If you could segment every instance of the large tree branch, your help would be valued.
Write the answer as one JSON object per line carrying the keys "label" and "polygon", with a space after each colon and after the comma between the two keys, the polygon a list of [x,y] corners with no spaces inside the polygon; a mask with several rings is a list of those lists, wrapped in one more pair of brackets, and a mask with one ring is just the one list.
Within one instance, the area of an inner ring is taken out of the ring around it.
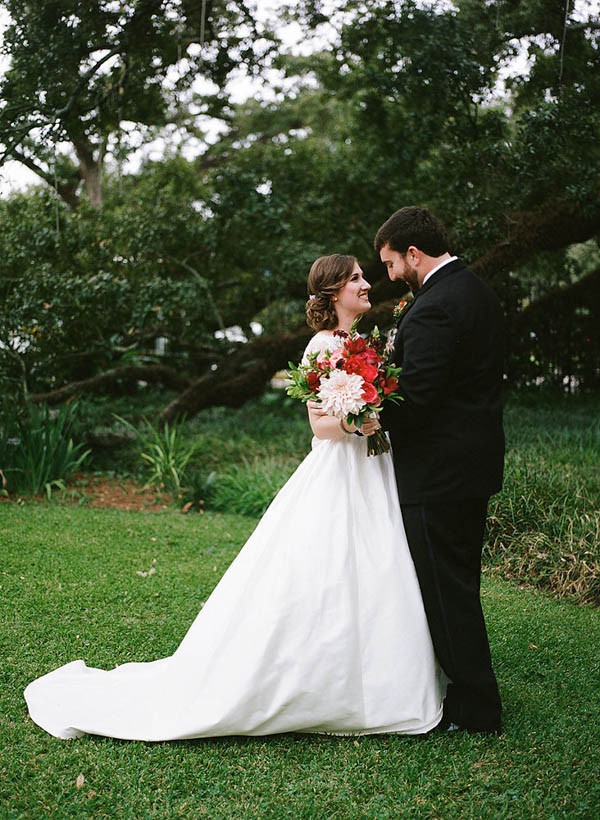
{"label": "large tree branch", "polygon": [[192,416],[206,407],[216,405],[239,407],[250,398],[260,394],[273,374],[290,360],[296,360],[312,335],[311,330],[307,327],[293,333],[276,336],[260,337],[240,347],[236,353],[227,359],[214,371],[210,371],[197,380],[163,410],[160,417],[161,425],[183,416]]}
{"label": "large tree branch", "polygon": [[559,308],[564,311],[571,311],[578,306],[585,306],[595,314],[600,305],[600,267],[586,275],[571,285],[555,288],[530,304],[514,317],[514,324],[518,327],[528,327],[537,317],[547,317],[551,312],[555,312]]}
{"label": "large tree branch", "polygon": [[[121,382],[130,383],[139,379],[161,383],[182,391],[161,413],[161,424],[184,416],[191,417],[204,408],[217,405],[237,407],[252,397],[260,394],[273,373],[287,366],[288,360],[297,361],[312,334],[307,326],[293,329],[289,334],[259,337],[237,347],[235,351],[220,360],[217,369],[208,371],[192,383],[164,365],[116,368],[93,378],[70,384],[49,393],[30,396],[32,401],[58,403],[80,392],[98,389]],[[562,229],[558,234],[559,209],[544,219],[538,214],[527,214],[514,224],[519,225],[506,240],[493,247],[471,266],[484,278],[496,278],[501,271],[518,266],[515,259],[526,260],[540,250],[556,249],[592,237],[600,227],[596,220],[600,215],[561,223]],[[597,293],[600,271],[595,271],[570,287],[551,292],[518,315],[515,320],[515,330],[531,321],[558,299],[577,305],[581,300],[582,294]],[[401,294],[399,290],[392,299],[385,279],[378,286],[380,300],[363,319],[360,329],[369,330],[376,324],[385,332],[392,324],[392,308]],[[535,241],[537,246],[523,234],[524,225],[536,226]],[[564,225],[570,225],[574,232],[569,233]]]}
{"label": "large tree branch", "polygon": [[[250,398],[263,392],[265,385],[275,372],[287,366],[289,361],[297,361],[313,333],[306,325],[288,334],[259,337],[244,345],[240,345],[236,353],[224,360],[216,370],[207,372],[192,384],[163,410],[160,417],[161,425],[183,416],[191,417],[204,408],[216,405],[238,407]],[[369,330],[376,324],[381,325],[382,330],[388,330],[392,323],[392,310],[395,300],[380,303],[372,309],[361,325],[361,329]]]}
{"label": "large tree branch", "polygon": [[505,239],[493,246],[470,266],[482,278],[492,282],[508,271],[516,269],[539,252],[555,251],[573,244],[583,242],[600,234],[600,197],[596,202],[583,209],[566,200],[557,201],[542,210],[513,214],[507,217],[507,229]]}
{"label": "large tree branch", "polygon": [[160,383],[168,387],[178,390],[185,390],[189,384],[189,380],[165,365],[156,364],[143,366],[128,365],[112,369],[90,378],[67,384],[60,388],[46,393],[30,394],[29,399],[35,403],[45,402],[50,405],[59,404],[80,393],[100,390],[119,383],[131,384],[141,380],[152,383]]}
{"label": "large tree branch", "polygon": [[76,208],[79,203],[79,198],[76,192],[76,186],[70,184],[66,184],[55,178],[51,171],[45,169],[31,158],[24,154],[19,149],[13,150],[13,158],[24,165],[55,189],[64,202],[72,208]]}

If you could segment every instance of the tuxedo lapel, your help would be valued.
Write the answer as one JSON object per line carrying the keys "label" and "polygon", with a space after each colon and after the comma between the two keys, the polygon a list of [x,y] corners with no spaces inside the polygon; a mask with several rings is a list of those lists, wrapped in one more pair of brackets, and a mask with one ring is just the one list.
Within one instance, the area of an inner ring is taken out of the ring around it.
{"label": "tuxedo lapel", "polygon": [[413,298],[409,303],[396,323],[396,327],[398,327],[420,297],[436,284],[456,272],[465,268],[464,263],[458,258],[443,266],[440,270],[435,273],[428,280],[416,293]]}
{"label": "tuxedo lapel", "polygon": [[394,358],[396,365],[402,360],[402,349],[403,345],[401,335],[399,331],[402,322],[418,300],[420,298],[437,283],[458,271],[464,269],[466,265],[458,258],[445,265],[430,278],[416,293],[396,323],[396,330],[393,337]]}

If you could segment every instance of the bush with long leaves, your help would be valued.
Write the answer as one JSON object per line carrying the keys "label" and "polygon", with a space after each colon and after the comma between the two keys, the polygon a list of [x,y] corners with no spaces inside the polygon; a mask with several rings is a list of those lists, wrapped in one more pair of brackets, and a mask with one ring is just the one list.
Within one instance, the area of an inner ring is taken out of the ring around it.
{"label": "bush with long leaves", "polygon": [[180,497],[182,485],[185,479],[186,468],[196,449],[195,443],[186,442],[183,437],[183,428],[186,420],[170,425],[166,424],[161,428],[145,420],[141,429],[136,428],[123,418],[115,415],[118,420],[136,433],[137,437],[141,444],[140,458],[147,464],[148,476],[145,487],[152,486],[166,490]]}
{"label": "bush with long leaves", "polygon": [[76,409],[74,405],[62,407],[58,410],[52,410],[46,405],[41,406],[29,405],[24,415],[17,419],[16,428],[12,437],[8,437],[6,427],[4,431],[5,441],[2,450],[4,454],[12,450],[9,462],[6,465],[7,489],[36,494],[44,492],[50,499],[53,489],[64,489],[66,480],[82,465],[89,455],[90,450],[84,450],[84,444],[73,442],[71,430]]}

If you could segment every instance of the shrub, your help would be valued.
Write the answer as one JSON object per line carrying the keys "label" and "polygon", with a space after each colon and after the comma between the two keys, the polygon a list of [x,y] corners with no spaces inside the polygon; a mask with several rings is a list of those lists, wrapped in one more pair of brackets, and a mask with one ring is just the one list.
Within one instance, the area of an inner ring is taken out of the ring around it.
{"label": "shrub", "polygon": [[166,424],[161,428],[145,420],[140,430],[136,430],[130,423],[120,417],[115,417],[124,425],[135,432],[141,444],[140,458],[146,463],[146,472],[148,476],[146,486],[154,486],[165,489],[179,497],[185,478],[186,468],[196,449],[195,443],[184,440],[183,431],[185,420],[172,425]]}
{"label": "shrub", "polygon": [[76,410],[76,405],[68,405],[53,411],[47,406],[28,405],[25,414],[16,421],[15,429],[11,430],[9,424],[3,428],[2,441],[0,452],[6,466],[5,470],[7,489],[37,494],[44,491],[49,499],[54,488],[64,489],[64,483],[76,469],[81,467],[91,451],[83,449],[83,443],[74,444],[71,432]]}
{"label": "shrub", "polygon": [[597,468],[600,437],[600,425],[597,421],[597,401],[590,397],[551,397],[545,394],[534,398],[523,395],[513,398],[506,415],[508,448],[503,492],[491,500],[488,537],[483,561],[490,573],[513,578],[519,582],[535,586],[558,597],[568,596],[582,603],[600,604],[600,512],[597,501],[600,491]]}
{"label": "shrub", "polygon": [[262,515],[280,489],[287,480],[297,465],[296,459],[269,457],[250,461],[243,459],[239,465],[218,476],[210,506],[214,509],[225,512],[231,512],[251,516],[258,516]]}

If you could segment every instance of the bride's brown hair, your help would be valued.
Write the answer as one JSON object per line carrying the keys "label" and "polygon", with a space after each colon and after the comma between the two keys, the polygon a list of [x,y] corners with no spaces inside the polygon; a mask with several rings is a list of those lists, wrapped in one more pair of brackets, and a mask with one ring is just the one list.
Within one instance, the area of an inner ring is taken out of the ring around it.
{"label": "bride's brown hair", "polygon": [[317,258],[311,267],[308,278],[308,290],[310,295],[306,305],[306,316],[307,324],[316,331],[336,328],[338,320],[334,305],[334,296],[349,280],[357,260],[354,256],[339,254],[333,254]]}

